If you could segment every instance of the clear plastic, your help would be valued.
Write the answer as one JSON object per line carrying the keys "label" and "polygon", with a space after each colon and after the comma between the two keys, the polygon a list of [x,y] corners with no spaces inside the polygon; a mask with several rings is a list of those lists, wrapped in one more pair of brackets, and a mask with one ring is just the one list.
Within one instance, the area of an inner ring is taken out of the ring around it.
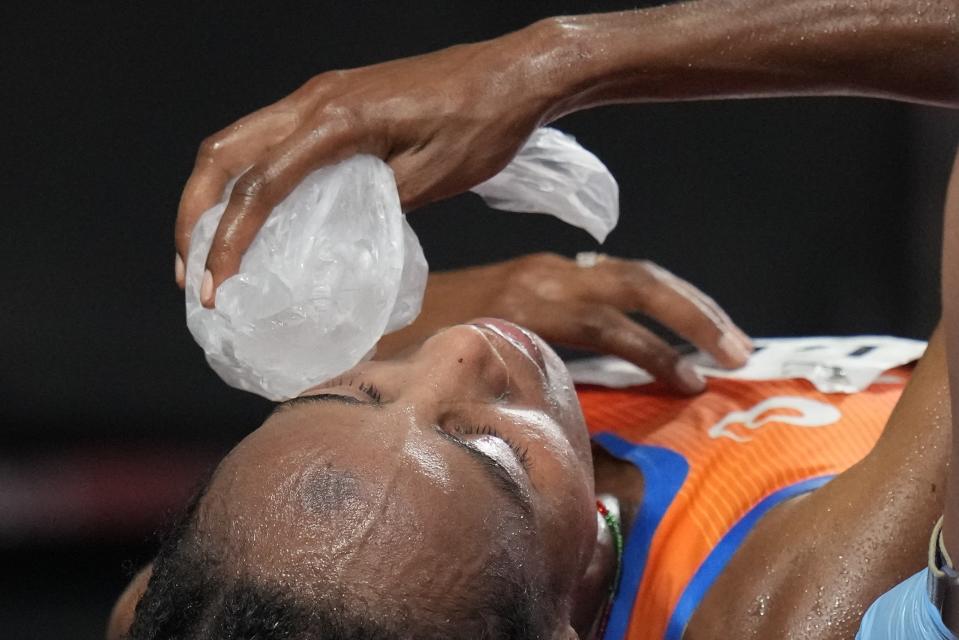
{"label": "clear plastic", "polygon": [[385,331],[402,327],[417,316],[428,268],[417,238],[402,214],[391,170],[372,156],[358,156],[310,174],[273,212],[244,256],[238,274],[224,281],[217,291],[214,311],[201,306],[198,295],[206,255],[226,202],[222,202],[203,215],[194,230],[188,259],[186,296],[187,326],[205,352],[208,363],[228,384],[277,400],[291,397],[305,389],[355,365],[368,355]]}
{"label": "clear plastic", "polygon": [[491,207],[502,210],[519,212],[548,213],[567,223],[585,230],[601,244],[618,222],[619,208],[619,189],[614,177],[598,158],[578,144],[572,136],[552,128],[540,128],[535,131],[511,163],[491,179],[473,188]]}
{"label": "clear plastic", "polygon": [[[202,215],[192,234],[186,277],[186,322],[211,367],[230,385],[276,400],[289,398],[350,368],[371,355],[379,338],[412,322],[419,313],[429,268],[418,240],[402,213],[391,169],[376,157],[360,155],[310,174],[271,214],[242,259],[238,273],[221,284],[216,293],[216,309],[205,309],[199,302],[199,289],[212,238],[226,205],[228,188],[221,202]],[[510,210],[550,213],[603,239],[618,221],[618,187],[606,167],[570,137],[555,130],[538,130],[505,171],[475,190],[493,206]]]}

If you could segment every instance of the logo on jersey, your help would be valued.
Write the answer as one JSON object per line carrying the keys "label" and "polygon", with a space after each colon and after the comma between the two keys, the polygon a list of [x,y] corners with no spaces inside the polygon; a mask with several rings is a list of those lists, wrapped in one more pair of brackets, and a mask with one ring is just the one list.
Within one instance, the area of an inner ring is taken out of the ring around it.
{"label": "logo on jersey", "polygon": [[832,425],[840,420],[842,414],[834,405],[802,397],[786,396],[776,396],[767,399],[748,410],[732,412],[708,429],[709,436],[714,439],[726,437],[738,442],[750,442],[752,438],[735,432],[731,427],[740,424],[745,429],[755,431],[769,424],[783,424],[803,428],[817,428]]}

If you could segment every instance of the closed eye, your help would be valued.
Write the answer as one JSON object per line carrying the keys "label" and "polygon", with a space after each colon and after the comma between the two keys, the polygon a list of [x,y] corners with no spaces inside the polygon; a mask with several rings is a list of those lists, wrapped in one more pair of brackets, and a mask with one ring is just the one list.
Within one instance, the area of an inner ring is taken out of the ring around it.
{"label": "closed eye", "polygon": [[532,465],[527,448],[519,445],[514,441],[498,432],[495,428],[489,425],[467,425],[458,425],[453,428],[455,432],[462,435],[485,435],[494,437],[501,440],[511,448],[525,471],[529,474]]}
{"label": "closed eye", "polygon": [[362,400],[351,396],[331,393],[323,393],[325,394],[306,395],[293,398],[278,404],[273,413],[297,406],[319,402],[338,402],[350,405],[371,405],[371,402],[365,402]]}
{"label": "closed eye", "polygon": [[482,465],[482,469],[488,474],[494,485],[500,491],[527,516],[531,516],[533,512],[532,503],[527,490],[523,488],[513,475],[497,460],[470,442],[464,440],[438,427],[437,432],[445,439],[466,451]]}
{"label": "closed eye", "polygon": [[277,406],[276,410],[311,402],[332,400],[349,404],[378,406],[382,404],[382,394],[376,386],[370,383],[352,378],[346,379],[341,377],[334,379],[318,388],[321,389],[328,389],[340,387],[356,388],[371,401],[367,402],[349,395],[332,393],[316,394],[296,397],[281,403]]}

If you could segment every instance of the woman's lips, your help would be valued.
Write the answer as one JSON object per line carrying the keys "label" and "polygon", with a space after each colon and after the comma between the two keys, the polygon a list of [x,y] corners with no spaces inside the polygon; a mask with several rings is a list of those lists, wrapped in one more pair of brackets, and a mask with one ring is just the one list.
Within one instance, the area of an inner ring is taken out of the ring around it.
{"label": "woman's lips", "polygon": [[544,357],[538,345],[528,332],[517,325],[504,320],[492,318],[481,318],[471,322],[471,324],[489,329],[504,339],[534,362],[545,376],[546,369]]}

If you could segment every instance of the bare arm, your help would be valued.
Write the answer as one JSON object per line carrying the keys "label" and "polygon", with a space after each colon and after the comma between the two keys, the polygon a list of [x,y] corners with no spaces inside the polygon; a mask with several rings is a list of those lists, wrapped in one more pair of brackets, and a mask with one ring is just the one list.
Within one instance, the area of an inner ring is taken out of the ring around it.
{"label": "bare arm", "polygon": [[[864,610],[880,595],[925,566],[930,533],[936,520],[945,512],[944,537],[949,552],[959,559],[959,437],[953,437],[959,426],[959,412],[954,419],[950,406],[959,406],[959,264],[959,164],[957,160],[947,197],[943,251],[943,320],[930,341],[929,347],[889,420],[884,433],[868,457],[822,489],[771,512],[747,540],[703,602],[688,630],[686,640],[708,638],[717,624],[742,631],[744,638],[844,639],[854,637]],[[752,614],[761,605],[769,610],[762,618]],[[946,619],[959,619],[959,611],[944,611]]]}
{"label": "bare arm", "polygon": [[[210,274],[203,301],[212,306],[215,288],[237,270],[242,255],[271,210],[309,172],[358,152],[381,156],[394,170],[401,200],[407,210],[458,193],[484,181],[505,166],[534,128],[576,110],[609,103],[791,95],[862,95],[959,106],[959,23],[956,0],[700,0],[646,10],[545,20],[500,38],[358,69],[320,74],[290,95],[234,123],[203,142],[182,197],[176,228],[177,256],[186,256],[191,232],[200,214],[218,200],[229,179],[239,176],[206,262]],[[182,287],[183,260],[176,270]]]}
{"label": "bare arm", "polygon": [[959,106],[959,4],[954,0],[923,2],[896,0],[856,0],[840,3],[829,0],[776,1],[700,0],[648,10],[555,19],[554,49],[565,54],[560,60],[570,59],[573,73],[558,73],[560,91],[555,109],[560,113],[616,102],[819,95],[855,95]]}
{"label": "bare arm", "polygon": [[[946,203],[946,210],[944,223],[942,285],[943,320],[945,328],[945,338],[952,406],[959,407],[959,155],[957,155]],[[953,415],[952,430],[952,454],[949,472],[947,500],[944,513],[943,538],[947,550],[955,562],[959,560],[959,410]],[[959,620],[959,610],[947,614],[952,621]]]}
{"label": "bare arm", "polygon": [[711,589],[691,621],[685,640],[713,639],[715,628],[736,629],[738,638],[788,638],[792,640],[847,640],[854,637],[866,608],[884,592],[925,566],[929,535],[944,506],[946,470],[951,452],[951,419],[943,331],[936,331],[872,454],[818,491],[776,508],[760,522]]}

